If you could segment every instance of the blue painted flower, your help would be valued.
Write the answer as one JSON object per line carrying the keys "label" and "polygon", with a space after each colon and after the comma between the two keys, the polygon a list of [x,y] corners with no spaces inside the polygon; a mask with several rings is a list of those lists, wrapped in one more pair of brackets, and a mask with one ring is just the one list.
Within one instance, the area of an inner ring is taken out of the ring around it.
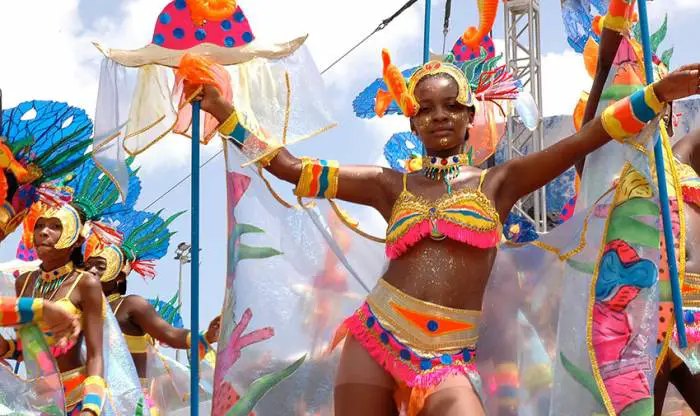
{"label": "blue painted flower", "polygon": [[609,297],[618,286],[633,286],[639,288],[649,288],[656,282],[658,274],[656,266],[652,261],[644,259],[640,259],[628,265],[624,265],[620,258],[617,250],[611,249],[604,254],[600,262],[599,271],[595,294],[597,300],[603,300]]}

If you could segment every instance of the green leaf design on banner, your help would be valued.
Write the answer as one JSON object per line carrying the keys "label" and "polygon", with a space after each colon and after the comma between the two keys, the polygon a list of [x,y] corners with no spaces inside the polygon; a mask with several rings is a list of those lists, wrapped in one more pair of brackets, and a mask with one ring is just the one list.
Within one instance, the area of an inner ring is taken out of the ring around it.
{"label": "green leaf design on banner", "polygon": [[307,357],[306,354],[286,368],[274,373],[264,375],[253,382],[246,393],[239,400],[226,414],[226,416],[247,416],[266,393],[283,381],[293,375],[301,366],[305,361]]}
{"label": "green leaf design on banner", "polygon": [[667,33],[668,21],[668,15],[665,15],[664,21],[660,29],[655,32],[651,37],[651,43],[652,53],[656,54],[659,46],[661,42],[665,39]]}
{"label": "green leaf design on banner", "polygon": [[51,416],[60,416],[64,415],[64,410],[55,405],[49,405],[51,406],[47,406],[40,409],[42,415]]}
{"label": "green leaf design on banner", "polygon": [[672,302],[672,294],[671,285],[669,280],[659,280],[657,283],[659,290],[659,300],[662,302]]}
{"label": "green leaf design on banner", "polygon": [[626,407],[620,412],[620,416],[641,416],[650,415],[654,414],[654,402],[652,398],[645,398],[634,403]]}
{"label": "green leaf design on banner", "polygon": [[627,97],[631,95],[644,87],[640,85],[621,85],[617,84],[619,85],[614,85],[605,89],[601,96],[601,100],[613,100],[618,101]]}
{"label": "green leaf design on banner", "polygon": [[595,264],[591,262],[582,262],[570,259],[566,261],[570,267],[580,272],[592,275],[595,269]]}
{"label": "green leaf design on banner", "polygon": [[237,240],[241,235],[249,233],[264,233],[265,231],[258,227],[248,224],[235,224],[235,226],[232,238]]}
{"label": "green leaf design on banner", "polygon": [[604,407],[603,399],[593,375],[579,368],[569,361],[563,353],[560,353],[561,362],[568,374],[591,393],[594,398]]}
{"label": "green leaf design on banner", "polygon": [[633,26],[633,35],[636,40],[641,40],[642,38],[641,26],[638,23]]}
{"label": "green leaf design on banner", "polygon": [[661,59],[661,60],[667,68],[670,68],[670,61],[672,57],[674,52],[674,48],[672,47],[672,48],[667,50],[663,52]]}
{"label": "green leaf design on banner", "polygon": [[627,201],[613,209],[610,220],[606,237],[606,243],[618,239],[623,240],[630,244],[638,244],[650,247],[659,247],[660,233],[659,229],[639,221],[634,217],[643,216],[659,217],[659,206],[646,198],[636,198]]}
{"label": "green leaf design on banner", "polygon": [[146,416],[144,413],[144,399],[145,398],[141,397],[138,402],[136,408],[134,416]]}
{"label": "green leaf design on banner", "polygon": [[239,244],[238,249],[238,260],[253,259],[262,259],[271,257],[283,254],[283,253],[273,248],[267,247],[253,247],[243,244]]}

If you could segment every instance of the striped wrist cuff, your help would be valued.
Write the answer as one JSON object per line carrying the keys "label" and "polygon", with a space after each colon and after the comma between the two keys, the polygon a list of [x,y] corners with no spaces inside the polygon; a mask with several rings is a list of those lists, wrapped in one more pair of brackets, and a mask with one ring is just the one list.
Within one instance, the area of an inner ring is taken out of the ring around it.
{"label": "striped wrist cuff", "polygon": [[82,404],[82,410],[87,410],[93,412],[96,416],[100,416],[103,408],[107,390],[106,384],[103,378],[99,376],[91,376],[86,378],[83,384],[84,388],[84,392]]}
{"label": "striped wrist cuff", "polygon": [[658,98],[654,91],[654,84],[650,84],[645,88],[636,92],[630,96],[613,104],[602,113],[601,120],[604,128],[610,137],[617,141],[622,142],[638,133],[663,110],[664,105]]}
{"label": "striped wrist cuff", "polygon": [[0,297],[0,325],[5,326],[9,326],[22,325],[43,319],[43,300],[41,299],[22,297],[23,298],[7,297]]}
{"label": "striped wrist cuff", "polygon": [[248,131],[240,124],[236,111],[233,111],[229,117],[218,129],[219,133],[223,136],[234,140],[240,145],[244,144],[249,135]]}

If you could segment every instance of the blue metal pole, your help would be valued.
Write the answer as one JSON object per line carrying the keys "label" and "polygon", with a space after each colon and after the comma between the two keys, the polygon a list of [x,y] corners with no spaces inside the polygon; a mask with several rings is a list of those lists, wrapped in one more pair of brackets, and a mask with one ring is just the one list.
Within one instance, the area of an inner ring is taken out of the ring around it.
{"label": "blue metal pole", "polygon": [[[654,150],[661,208],[666,251],[668,261],[676,327],[681,348],[687,348],[687,342],[683,319],[682,300],[674,245],[673,243],[672,224],[670,212],[668,192],[664,164],[662,140],[657,136]],[[644,61],[647,84],[654,83],[652,56],[646,0],[638,0],[638,7],[644,55]]]}
{"label": "blue metal pole", "polygon": [[191,384],[190,393],[191,416],[198,416],[199,404],[199,292],[199,199],[200,172],[199,168],[200,154],[199,150],[200,130],[200,102],[195,100],[192,104],[191,177],[192,177],[191,192],[191,310],[191,324],[190,379]]}
{"label": "blue metal pole", "polygon": [[423,60],[424,64],[430,61],[430,31],[431,9],[431,0],[426,0],[425,9],[424,34]]}

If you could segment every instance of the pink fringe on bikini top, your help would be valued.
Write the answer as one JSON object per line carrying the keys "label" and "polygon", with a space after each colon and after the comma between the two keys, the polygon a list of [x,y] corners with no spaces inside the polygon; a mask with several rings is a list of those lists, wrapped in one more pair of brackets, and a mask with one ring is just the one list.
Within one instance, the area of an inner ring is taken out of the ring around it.
{"label": "pink fringe on bikini top", "polygon": [[[435,221],[436,223],[438,232],[453,240],[461,242],[478,248],[485,249],[496,247],[501,242],[501,237],[500,226],[490,231],[476,231],[448,221],[443,219],[439,219]],[[415,225],[403,235],[395,241],[386,244],[386,254],[389,259],[397,259],[413,246],[423,239],[431,235],[433,224],[430,219],[425,219]]]}

